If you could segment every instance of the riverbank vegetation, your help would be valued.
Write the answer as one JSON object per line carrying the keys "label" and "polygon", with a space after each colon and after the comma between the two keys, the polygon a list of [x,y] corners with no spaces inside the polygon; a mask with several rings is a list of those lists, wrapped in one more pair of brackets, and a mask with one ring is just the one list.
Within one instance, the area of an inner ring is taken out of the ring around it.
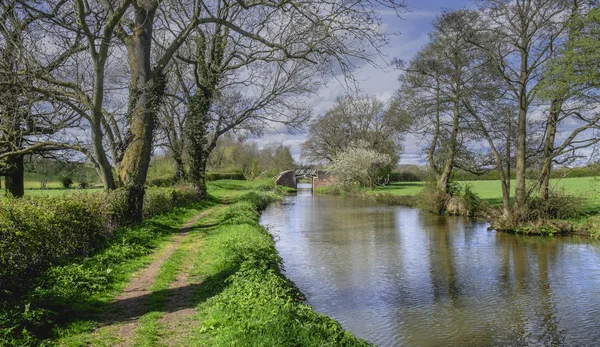
{"label": "riverbank vegetation", "polygon": [[[442,206],[438,205],[439,201],[447,201],[448,197],[443,198],[435,197],[436,192],[433,185],[426,182],[393,182],[383,186],[378,186],[373,189],[369,188],[336,186],[318,188],[316,192],[322,194],[344,195],[368,199],[388,204],[423,208],[434,213],[468,215],[495,221],[500,221],[502,204],[502,192],[497,180],[479,180],[477,181],[452,181],[453,194],[456,198],[451,209],[440,210]],[[551,198],[542,200],[532,195],[529,200],[529,211],[536,214],[528,218],[535,221],[510,231],[529,234],[547,234],[576,233],[590,235],[596,237],[600,236],[599,214],[600,210],[600,177],[577,177],[571,178],[550,179],[551,193]],[[492,225],[503,231],[503,224]]]}
{"label": "riverbank vegetation", "polygon": [[[302,303],[302,294],[282,274],[282,262],[274,247],[273,237],[258,224],[259,213],[268,203],[282,197],[282,190],[267,182],[218,181],[209,185],[210,198],[199,201],[179,201],[183,206],[155,210],[159,214],[136,226],[114,226],[108,236],[98,216],[82,210],[89,220],[72,220],[74,208],[58,223],[44,223],[45,232],[24,236],[25,229],[15,230],[15,237],[21,237],[21,243],[31,249],[45,237],[53,237],[42,244],[53,248],[36,256],[51,255],[55,258],[33,261],[13,247],[8,254],[3,249],[3,262],[22,260],[30,276],[5,276],[7,271],[21,268],[3,263],[2,285],[2,308],[0,316],[0,339],[7,345],[37,345],[41,343],[65,345],[103,345],[124,343],[128,345],[168,344],[187,345],[229,345],[242,342],[257,345],[287,344],[296,345],[368,345],[341,329],[337,322],[314,311]],[[3,200],[12,207],[0,217],[3,236],[11,220],[5,213],[18,217],[25,204],[34,208],[48,208],[46,199]],[[146,275],[144,269],[157,268],[155,275],[146,279],[145,288],[138,287],[141,296],[123,297],[129,282]],[[86,222],[97,226],[85,226],[90,232],[73,240],[64,228],[83,229]],[[103,242],[75,242],[88,234],[102,238]],[[79,195],[73,205],[82,205],[93,196]],[[122,327],[128,324],[135,324],[134,330],[124,334]],[[181,227],[194,216],[203,216],[198,221]],[[139,312],[137,317],[129,316],[133,304]],[[61,242],[60,231],[71,243]],[[53,211],[48,211],[47,217],[54,220]],[[64,207],[66,203],[56,205],[56,211]]]}

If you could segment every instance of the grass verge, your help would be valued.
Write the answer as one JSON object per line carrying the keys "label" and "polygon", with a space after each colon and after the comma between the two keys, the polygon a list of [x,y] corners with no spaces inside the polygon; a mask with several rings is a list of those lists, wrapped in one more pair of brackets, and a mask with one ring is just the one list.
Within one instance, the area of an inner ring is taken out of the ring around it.
{"label": "grass verge", "polygon": [[269,193],[251,191],[240,198],[238,202],[230,206],[223,212],[220,223],[213,228],[205,230],[204,246],[195,262],[193,273],[205,279],[197,294],[197,313],[194,318],[196,327],[182,345],[205,346],[342,346],[369,345],[343,329],[335,320],[316,312],[302,302],[303,297],[296,287],[282,273],[282,260],[275,249],[273,237],[258,224],[260,210],[277,197]]}

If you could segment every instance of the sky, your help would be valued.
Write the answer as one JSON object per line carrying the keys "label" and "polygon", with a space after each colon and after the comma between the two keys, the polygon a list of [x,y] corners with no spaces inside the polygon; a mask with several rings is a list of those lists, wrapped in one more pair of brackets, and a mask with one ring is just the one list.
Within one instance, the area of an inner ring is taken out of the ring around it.
{"label": "sky", "polygon": [[[445,9],[457,9],[469,7],[473,7],[473,3],[467,0],[405,0],[410,10],[399,18],[394,14],[383,14],[382,19],[387,31],[400,34],[391,37],[390,46],[384,47],[383,52],[386,57],[378,60],[378,65],[385,66],[391,59],[397,58],[408,61],[428,42],[428,34],[432,29],[432,23],[438,15]],[[375,95],[383,100],[388,101],[398,87],[398,72],[391,67],[380,69],[365,63],[355,75],[361,93]],[[301,164],[301,145],[307,136],[306,132],[291,134],[283,130],[271,129],[260,138],[255,140],[260,148],[270,143],[282,144],[289,147],[296,162]],[[345,94],[344,87],[336,82],[330,82],[327,87],[322,89],[310,100],[315,116],[322,114],[332,107],[337,97]],[[421,145],[415,137],[408,135],[405,140],[404,151],[401,155],[400,164],[424,164],[424,157],[421,153]]]}

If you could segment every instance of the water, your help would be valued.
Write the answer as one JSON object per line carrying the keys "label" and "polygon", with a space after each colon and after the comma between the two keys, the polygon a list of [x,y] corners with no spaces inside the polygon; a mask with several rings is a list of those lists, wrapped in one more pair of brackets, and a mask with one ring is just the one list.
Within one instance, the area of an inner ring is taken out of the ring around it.
{"label": "water", "polygon": [[381,205],[363,200],[326,196],[312,196],[310,191],[300,190],[297,196],[289,196],[281,203],[270,206],[263,214],[261,221],[277,238],[277,248],[284,260],[286,275],[296,283],[314,309],[336,319],[357,336],[381,346],[417,346],[464,345],[468,346],[549,345],[591,346],[600,344],[600,243],[587,238],[573,237],[546,238],[518,236],[487,231],[487,224],[459,217],[440,217],[416,209]]}

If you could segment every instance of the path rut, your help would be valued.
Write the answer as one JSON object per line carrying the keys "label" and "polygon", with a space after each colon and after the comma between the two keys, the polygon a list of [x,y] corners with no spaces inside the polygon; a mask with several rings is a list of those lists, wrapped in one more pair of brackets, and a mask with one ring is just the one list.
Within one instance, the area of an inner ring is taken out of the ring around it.
{"label": "path rut", "polygon": [[[197,215],[184,224],[171,244],[163,251],[161,255],[134,277],[120,295],[112,302],[116,312],[110,319],[111,321],[122,322],[118,327],[115,333],[122,341],[116,346],[130,346],[136,331],[139,325],[139,318],[146,313],[146,306],[143,302],[144,298],[151,294],[150,287],[155,280],[162,264],[176,251],[187,235],[189,231],[197,221],[213,212],[220,207],[216,206],[205,211]],[[179,275],[175,283],[181,283]],[[187,274],[185,278],[187,283]]]}

